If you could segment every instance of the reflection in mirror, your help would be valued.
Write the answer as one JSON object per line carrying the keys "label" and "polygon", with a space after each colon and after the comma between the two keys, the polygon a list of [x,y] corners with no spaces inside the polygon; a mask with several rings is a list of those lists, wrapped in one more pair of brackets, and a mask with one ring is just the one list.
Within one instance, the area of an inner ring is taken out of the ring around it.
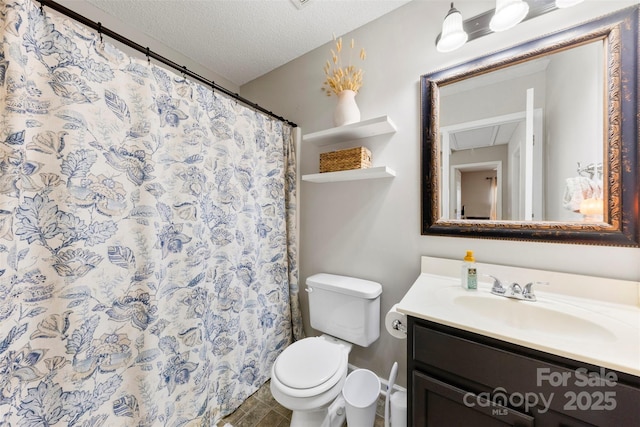
{"label": "reflection in mirror", "polygon": [[628,246],[640,246],[638,144],[640,116],[638,112],[638,6],[633,6],[594,21],[421,77],[422,128],[422,234]]}
{"label": "reflection in mirror", "polygon": [[579,173],[577,165],[602,165],[604,154],[604,131],[603,127],[605,86],[603,61],[604,43],[600,40],[581,46],[542,56],[536,59],[446,85],[440,86],[440,133],[442,164],[442,190],[441,207],[442,217],[448,219],[537,220],[554,221],[603,221],[601,208],[599,216],[585,213],[579,206],[588,198],[603,206],[602,174]]}

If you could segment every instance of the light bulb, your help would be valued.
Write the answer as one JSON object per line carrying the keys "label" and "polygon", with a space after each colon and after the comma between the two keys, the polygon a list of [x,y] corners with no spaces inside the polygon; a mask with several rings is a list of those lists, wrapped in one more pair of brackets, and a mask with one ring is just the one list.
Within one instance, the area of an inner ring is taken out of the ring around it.
{"label": "light bulb", "polygon": [[436,47],[439,52],[449,52],[457,49],[466,43],[468,36],[463,27],[462,15],[458,10],[454,8],[454,4],[451,2],[451,7],[443,22],[442,31],[439,39],[437,42]]}
{"label": "light bulb", "polygon": [[515,26],[525,18],[529,10],[529,4],[522,0],[496,0],[496,4],[495,13],[490,22],[490,29],[495,32],[505,31]]}

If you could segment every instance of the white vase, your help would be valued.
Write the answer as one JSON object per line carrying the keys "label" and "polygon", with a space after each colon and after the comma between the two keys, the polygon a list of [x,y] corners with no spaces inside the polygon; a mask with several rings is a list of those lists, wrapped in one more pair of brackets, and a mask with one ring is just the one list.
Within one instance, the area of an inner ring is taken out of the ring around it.
{"label": "white vase", "polygon": [[333,120],[336,127],[360,121],[360,111],[355,100],[356,91],[348,90],[344,90],[337,94],[338,100],[336,107],[334,111]]}

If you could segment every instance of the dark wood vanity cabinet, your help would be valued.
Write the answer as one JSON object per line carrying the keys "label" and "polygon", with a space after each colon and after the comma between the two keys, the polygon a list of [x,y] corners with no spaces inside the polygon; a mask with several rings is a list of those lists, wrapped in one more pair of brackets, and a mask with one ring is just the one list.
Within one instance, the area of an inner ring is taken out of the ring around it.
{"label": "dark wood vanity cabinet", "polygon": [[408,425],[416,427],[486,427],[500,426],[571,427],[597,426],[606,427],[640,427],[640,378],[627,374],[572,360],[409,316],[408,321]]}

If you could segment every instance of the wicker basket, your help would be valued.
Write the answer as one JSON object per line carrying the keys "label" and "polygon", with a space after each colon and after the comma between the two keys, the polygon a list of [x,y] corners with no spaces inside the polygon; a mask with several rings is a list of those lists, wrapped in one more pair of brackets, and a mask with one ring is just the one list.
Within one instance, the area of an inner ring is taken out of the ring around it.
{"label": "wicker basket", "polygon": [[359,147],[355,148],[329,152],[320,154],[320,164],[319,169],[320,173],[339,171],[357,169],[371,168],[371,151],[364,147]]}

